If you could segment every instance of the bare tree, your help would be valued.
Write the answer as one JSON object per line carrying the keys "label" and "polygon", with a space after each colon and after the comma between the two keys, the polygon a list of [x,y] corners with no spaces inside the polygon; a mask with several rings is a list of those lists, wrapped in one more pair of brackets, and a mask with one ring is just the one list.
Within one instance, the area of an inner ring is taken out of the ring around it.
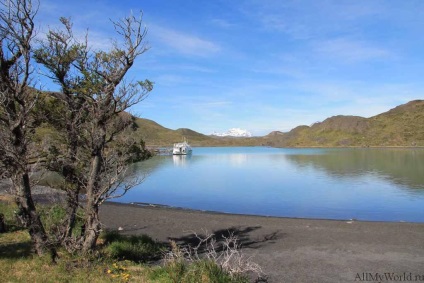
{"label": "bare tree", "polygon": [[91,51],[86,42],[81,44],[76,41],[72,33],[72,26],[68,20],[62,18],[61,21],[65,29],[61,31],[50,31],[42,48],[35,52],[37,61],[43,64],[50,72],[50,77],[62,87],[62,93],[51,93],[56,98],[63,102],[65,115],[61,125],[67,129],[66,140],[66,153],[62,154],[62,161],[55,160],[57,167],[55,171],[60,172],[71,186],[72,198],[79,204],[78,193],[83,191],[86,195],[84,204],[85,216],[83,234],[80,242],[82,250],[86,252],[93,249],[101,229],[101,225],[98,215],[99,207],[105,200],[123,194],[141,180],[124,181],[124,176],[128,165],[129,151],[137,142],[129,138],[123,138],[119,135],[133,125],[133,117],[125,112],[129,107],[142,101],[152,89],[153,84],[149,81],[125,81],[124,77],[133,64],[136,58],[148,50],[145,41],[147,31],[142,22],[142,17],[137,18],[131,15],[118,22],[113,22],[116,31],[121,38],[122,42],[114,41],[111,51]]}
{"label": "bare tree", "polygon": [[[136,58],[148,50],[144,40],[148,29],[143,28],[142,19],[131,15],[118,22],[113,22],[116,32],[124,39],[121,44],[115,43],[111,51],[106,52],[102,51],[94,53],[92,59],[86,65],[89,74],[86,78],[94,88],[93,92],[86,96],[90,115],[90,120],[88,131],[90,137],[91,161],[86,189],[87,197],[85,208],[85,226],[86,232],[84,236],[83,251],[89,251],[93,249],[100,232],[100,222],[98,216],[98,210],[101,203],[112,195],[117,188],[115,184],[123,178],[125,159],[119,159],[119,154],[112,158],[108,151],[114,137],[130,125],[129,120],[125,119],[125,115],[118,115],[132,106],[143,100],[152,89],[152,83],[149,81],[125,82],[124,77],[133,64]],[[123,189],[128,190],[131,184]]]}
{"label": "bare tree", "polygon": [[76,66],[82,57],[87,55],[87,44],[77,42],[72,33],[72,26],[69,20],[65,18],[60,18],[65,29],[49,30],[46,39],[40,43],[40,47],[34,51],[34,56],[36,61],[46,67],[49,73],[45,75],[61,86],[61,92],[47,92],[45,99],[52,103],[40,103],[38,110],[57,131],[63,140],[62,145],[50,144],[50,151],[47,160],[47,169],[63,176],[64,181],[59,188],[67,192],[66,213],[66,219],[57,236],[65,247],[69,241],[73,244],[72,234],[76,221],[76,214],[79,204],[79,196],[85,181],[84,163],[90,161],[83,158],[82,152],[87,141],[81,131],[82,126],[88,117],[87,110],[85,106],[85,96],[75,92],[82,79]]}
{"label": "bare tree", "polygon": [[[48,247],[48,238],[33,201],[31,192],[30,173],[29,163],[31,158],[29,147],[30,137],[33,130],[33,121],[31,113],[37,100],[38,94],[31,86],[31,43],[34,36],[34,18],[37,12],[37,6],[33,6],[32,0],[5,0],[0,2],[1,7],[0,16],[0,123],[0,165],[2,175],[11,179],[13,192],[19,209],[18,213],[23,225],[27,227],[37,253],[41,256]],[[50,251],[55,257],[55,249],[50,246]]]}

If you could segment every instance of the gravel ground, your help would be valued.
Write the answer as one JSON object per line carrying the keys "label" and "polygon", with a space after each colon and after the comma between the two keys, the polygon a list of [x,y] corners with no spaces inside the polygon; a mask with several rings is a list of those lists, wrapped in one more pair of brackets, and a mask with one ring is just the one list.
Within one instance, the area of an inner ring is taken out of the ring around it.
{"label": "gravel ground", "polygon": [[[261,265],[264,272],[268,277],[268,282],[424,282],[424,223],[364,222],[281,218],[226,214],[159,207],[124,204],[108,202],[103,204],[100,211],[101,219],[107,229],[118,229],[127,234],[146,234],[159,241],[166,242],[172,239],[181,244],[188,244],[196,240],[193,234],[213,233],[218,237],[225,235],[230,231],[240,239],[242,250],[247,256],[252,256],[252,260]],[[34,200],[39,202],[54,201],[64,197],[62,193],[48,187],[38,186],[33,191]],[[0,195],[7,193],[11,183],[0,181]]]}
{"label": "gravel ground", "polygon": [[240,240],[246,255],[252,256],[254,261],[261,265],[270,282],[399,282],[400,277],[390,281],[385,278],[375,278],[376,275],[388,276],[392,275],[411,276],[412,281],[424,282],[424,223],[401,223],[321,220],[278,218],[214,213],[159,207],[142,207],[135,205],[112,203],[105,203],[101,209],[101,220],[108,229],[120,229],[126,234],[146,234],[160,241],[166,242],[172,239],[183,245],[194,241],[193,231],[201,234],[205,230],[218,236],[232,231]]}

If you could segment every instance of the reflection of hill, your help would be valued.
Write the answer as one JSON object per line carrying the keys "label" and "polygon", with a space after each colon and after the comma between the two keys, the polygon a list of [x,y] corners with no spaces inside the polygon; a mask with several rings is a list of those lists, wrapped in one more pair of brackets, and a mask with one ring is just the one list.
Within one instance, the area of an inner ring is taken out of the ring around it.
{"label": "reflection of hill", "polygon": [[127,175],[132,176],[134,176],[142,174],[149,175],[153,173],[155,171],[164,166],[168,163],[168,164],[172,164],[172,162],[170,162],[170,158],[172,158],[172,156],[154,156],[153,158],[140,162],[133,164],[129,167],[127,171]]}
{"label": "reflection of hill", "polygon": [[424,149],[352,149],[350,150],[344,149],[342,150],[329,150],[326,154],[318,155],[286,155],[287,160],[292,162],[299,166],[312,166],[318,169],[325,170],[328,174],[346,177],[365,174],[369,173],[373,173],[384,176],[388,178],[395,183],[407,186],[416,189],[420,189],[424,190]]}

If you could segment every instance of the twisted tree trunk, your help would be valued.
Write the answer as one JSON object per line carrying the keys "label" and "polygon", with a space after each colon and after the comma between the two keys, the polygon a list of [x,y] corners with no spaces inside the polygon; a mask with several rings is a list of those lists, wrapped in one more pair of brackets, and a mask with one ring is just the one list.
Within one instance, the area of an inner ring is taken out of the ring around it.
{"label": "twisted tree trunk", "polygon": [[33,201],[31,193],[31,187],[28,174],[27,172],[17,172],[13,174],[12,179],[15,195],[15,201],[18,207],[18,216],[22,225],[28,229],[36,253],[40,256],[44,255],[48,250],[54,262],[57,256],[54,246],[49,243],[47,235]]}
{"label": "twisted tree trunk", "polygon": [[[87,198],[85,210],[85,229],[83,247],[83,252],[88,252],[93,250],[96,245],[96,241],[100,233],[101,224],[99,218],[98,212],[99,208],[98,197],[98,180],[102,164],[102,159],[101,152],[99,149],[92,158],[90,174],[87,187]],[[103,139],[104,141],[104,135],[102,135]]]}
{"label": "twisted tree trunk", "polygon": [[100,233],[101,229],[101,223],[99,219],[99,207],[95,203],[89,202],[86,208],[86,220],[85,227],[84,240],[82,248],[83,252],[87,253],[88,252],[93,251],[96,246],[96,243]]}

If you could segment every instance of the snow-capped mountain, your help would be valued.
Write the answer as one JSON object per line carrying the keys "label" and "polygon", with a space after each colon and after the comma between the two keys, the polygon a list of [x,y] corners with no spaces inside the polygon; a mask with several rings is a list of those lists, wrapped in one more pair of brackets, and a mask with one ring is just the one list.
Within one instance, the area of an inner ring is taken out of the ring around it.
{"label": "snow-capped mountain", "polygon": [[215,132],[210,135],[212,135],[221,137],[225,137],[229,136],[234,137],[250,137],[253,135],[248,131],[243,129],[237,128],[232,128],[227,131],[228,132],[220,133]]}

